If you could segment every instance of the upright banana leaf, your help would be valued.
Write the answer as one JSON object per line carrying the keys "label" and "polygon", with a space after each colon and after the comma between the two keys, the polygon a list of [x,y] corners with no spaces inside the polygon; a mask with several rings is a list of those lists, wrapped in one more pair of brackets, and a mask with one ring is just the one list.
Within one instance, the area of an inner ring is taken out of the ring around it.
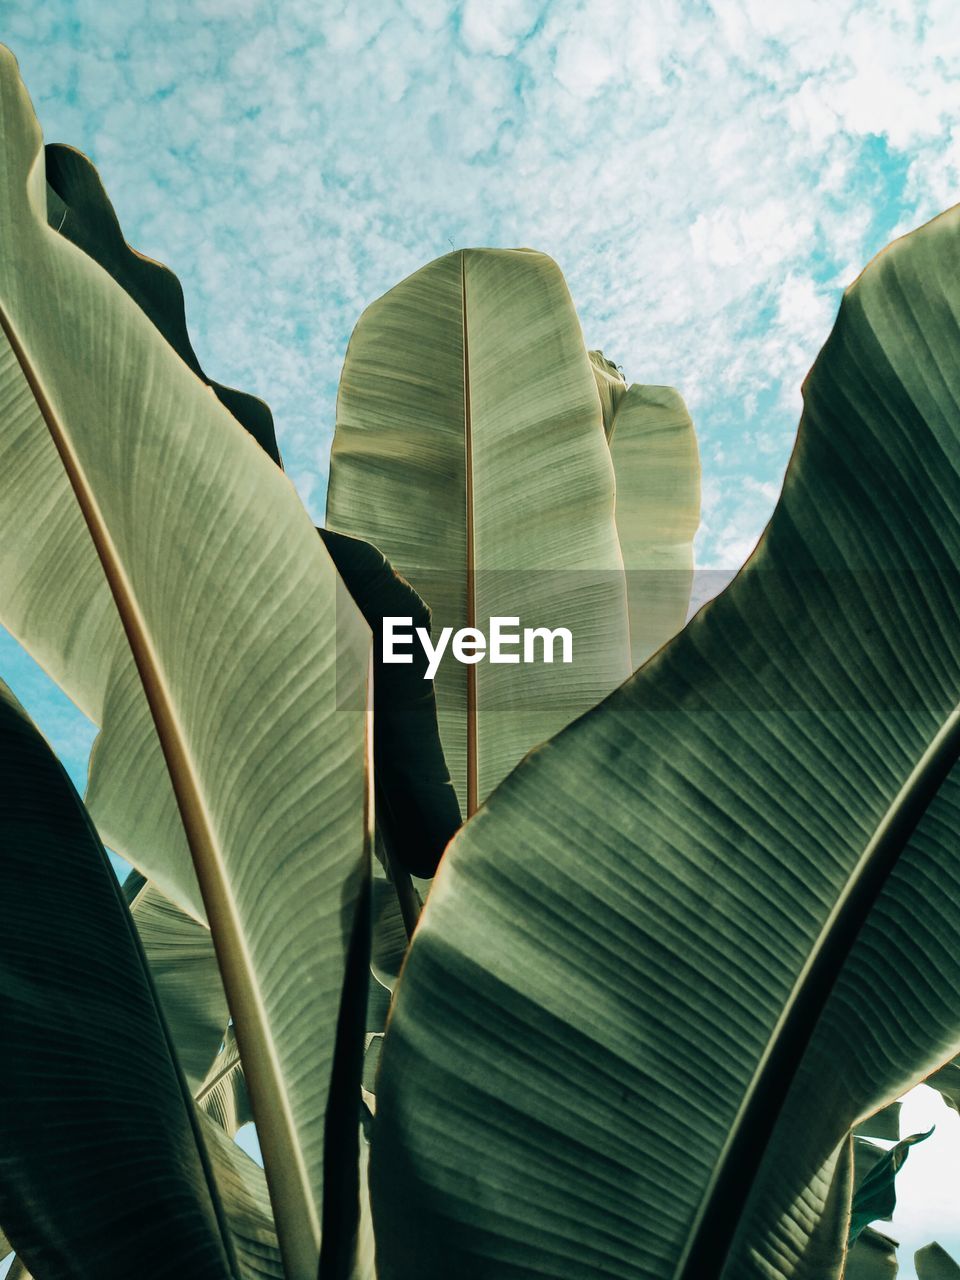
{"label": "upright banana leaf", "polygon": [[315,1280],[324,1202],[325,1119],[354,914],[367,876],[370,828],[366,760],[368,632],[288,481],[178,356],[136,303],[90,257],[49,227],[41,137],[11,54],[0,54],[0,219],[4,245],[0,269],[0,608],[5,623],[100,727],[89,793],[101,835],[171,897],[209,920],[256,1116],[288,1280]]}
{"label": "upright banana leaf", "polygon": [[[813,1173],[821,1207],[847,1130],[947,1057],[960,1038],[955,999],[960,878],[952,800],[930,808],[960,749],[960,336],[960,213],[952,211],[885,251],[847,293],[834,331],[805,384],[805,412],[782,496],[761,544],[729,589],[617,692],[525,760],[454,840],[444,860],[401,975],[380,1065],[372,1158],[373,1202],[383,1277],[612,1276],[661,1280],[735,1279],[803,1274],[797,1257],[774,1251],[788,1222],[793,1242],[808,1240],[819,1216],[803,1193],[793,1200],[763,1159],[785,1114],[796,1120],[800,1100],[824,1150]],[[804,1065],[843,1001],[854,1076],[837,1069],[815,1100]],[[895,947],[884,952],[889,920],[896,919]],[[935,909],[916,912],[936,883]]]}
{"label": "upright banana leaf", "polygon": [[632,669],[636,669],[685,625],[693,578],[693,542],[700,520],[700,466],[695,431],[682,397],[673,388],[635,384],[628,388],[619,370],[598,351],[589,352],[602,404],[605,427],[616,479],[616,524],[624,562],[628,597]]}
{"label": "upright banana leaf", "polygon": [[914,1259],[918,1280],[960,1280],[960,1265],[935,1241],[915,1252]]}
{"label": "upright banana leaf", "polygon": [[573,663],[522,665],[515,645],[516,664],[463,664],[447,656],[435,677],[441,739],[463,812],[471,812],[527,751],[589,707],[629,674],[629,655],[622,563],[614,520],[614,485],[595,384],[574,308],[560,271],[548,257],[526,250],[463,250],[448,255],[421,269],[367,308],[351,336],[341,378],[328,493],[327,525],[375,544],[431,607],[434,629],[476,627],[486,632],[491,616],[520,619],[520,627],[569,628],[573,637]]}
{"label": "upright banana leaf", "polygon": [[[843,1275],[843,1280],[896,1280],[899,1270],[896,1242],[883,1234],[868,1228],[861,1235],[857,1243],[850,1251]],[[920,1280],[925,1280],[921,1274]]]}
{"label": "upright banana leaf", "polygon": [[141,950],[104,850],[66,775],[7,687],[0,682],[0,892],[5,911],[0,937],[0,1018],[5,1032],[0,1067],[0,1222],[23,1262],[40,1278],[122,1280],[179,1274],[221,1280],[235,1274],[232,1251],[189,1093],[178,1069]]}

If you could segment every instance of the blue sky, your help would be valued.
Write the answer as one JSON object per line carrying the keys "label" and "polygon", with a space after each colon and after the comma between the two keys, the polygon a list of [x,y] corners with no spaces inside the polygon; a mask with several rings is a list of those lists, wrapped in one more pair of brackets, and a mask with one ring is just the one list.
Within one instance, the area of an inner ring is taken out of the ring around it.
{"label": "blue sky", "polygon": [[[551,253],[566,273],[589,342],[622,364],[630,381],[674,384],[684,393],[699,431],[704,469],[704,524],[698,543],[698,564],[733,570],[744,560],[773,508],[800,414],[799,384],[829,329],[843,288],[885,242],[960,199],[960,20],[953,0],[804,0],[683,0],[592,0],[546,4],[525,0],[367,0],[360,2],[229,0],[8,0],[1,37],[16,53],[48,141],[69,141],[96,161],[132,244],[173,267],[183,282],[194,343],[210,376],[262,395],[273,407],[286,464],[315,518],[322,519],[338,372],[352,324],[367,303],[413,269],[455,245],[526,245]],[[92,731],[4,636],[0,636],[0,668],[81,782]],[[908,1172],[931,1162],[932,1141],[912,1155]]]}

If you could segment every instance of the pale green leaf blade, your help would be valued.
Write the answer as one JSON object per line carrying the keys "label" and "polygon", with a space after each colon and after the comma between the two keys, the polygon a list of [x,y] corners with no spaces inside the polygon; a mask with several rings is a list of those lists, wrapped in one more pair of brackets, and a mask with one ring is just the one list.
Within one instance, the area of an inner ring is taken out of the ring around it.
{"label": "pale green leaf blade", "polygon": [[523,627],[569,627],[575,639],[573,664],[464,665],[447,656],[436,678],[441,740],[463,811],[472,811],[526,752],[594,703],[629,673],[622,561],[615,529],[613,476],[592,369],[569,293],[555,262],[529,250],[463,250],[430,263],[367,308],[351,336],[341,380],[328,495],[327,524],[375,544],[431,607],[435,635],[445,626],[488,628],[490,616],[519,617]]}
{"label": "pale green leaf blade", "polygon": [[[384,1275],[441,1276],[461,1266],[472,1276],[520,1277],[538,1265],[549,1274],[704,1280],[720,1273],[798,1067],[863,924],[895,873],[904,848],[960,752],[960,575],[960,382],[956,317],[960,310],[960,214],[953,211],[883,253],[847,294],[837,325],[805,386],[805,412],[783,495],[763,541],[733,585],[616,693],[524,761],[455,839],[443,862],[403,970],[383,1052],[373,1153],[374,1206]],[[925,1043],[912,1039],[883,1072],[923,1071],[945,1058],[943,1038],[956,1024],[955,990],[938,979]],[[829,1123],[841,1126],[820,1164],[852,1124],[900,1092],[833,1100]],[[951,893],[935,926],[955,938],[957,897]],[[890,998],[916,980],[916,961]],[[741,1242],[756,1266],[757,1235]],[[922,860],[910,876],[931,874]]]}
{"label": "pale green leaf blade", "polygon": [[[856,1244],[849,1252],[842,1280],[896,1280],[899,1270],[897,1254],[897,1242],[879,1232],[868,1227],[860,1236]],[[918,1272],[919,1280],[925,1280],[923,1274]]]}
{"label": "pale green leaf blade", "polygon": [[914,1252],[914,1259],[918,1280],[960,1280],[960,1266],[946,1250],[935,1241]]}
{"label": "pale green leaf blade", "polygon": [[901,1104],[898,1100],[885,1106],[855,1126],[853,1133],[857,1136],[892,1141],[898,1141],[900,1134],[900,1116]]}
{"label": "pale green leaf blade", "polygon": [[627,385],[622,371],[599,350],[590,350],[588,354],[591,364],[601,404],[602,419],[605,433],[609,442],[619,405],[627,391]]}
{"label": "pale green leaf blade", "polygon": [[700,521],[700,464],[695,432],[682,397],[672,388],[634,384],[620,399],[610,434],[610,448],[616,479],[616,521],[627,581],[632,668],[638,667],[685,625],[693,580],[693,541]]}
{"label": "pale green leaf blade", "polygon": [[[9,411],[0,416],[0,452],[13,464],[0,472],[2,607],[16,616],[13,631],[101,726],[89,794],[101,834],[177,900],[209,918],[243,1057],[290,1280],[315,1280],[324,1196],[324,1130],[346,960],[369,854],[366,747],[369,635],[290,483],[170,347],[144,313],[100,266],[48,226],[41,140],[12,58],[5,51],[0,62],[0,123],[5,141],[0,199],[6,249],[0,263],[0,298],[6,339],[0,348],[0,395]],[[38,526],[34,512],[56,513]]]}

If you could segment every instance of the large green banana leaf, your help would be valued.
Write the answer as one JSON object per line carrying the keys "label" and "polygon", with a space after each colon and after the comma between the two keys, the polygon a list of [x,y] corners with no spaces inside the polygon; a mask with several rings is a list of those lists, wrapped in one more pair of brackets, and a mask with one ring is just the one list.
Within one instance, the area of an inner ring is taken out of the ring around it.
{"label": "large green banana leaf", "polygon": [[[824,1149],[815,1172],[822,1207],[846,1130],[946,1058],[959,1039],[954,965],[960,910],[956,825],[929,807],[960,751],[960,334],[960,214],[954,210],[886,250],[847,293],[833,333],[805,385],[805,412],[780,503],[759,547],[730,588],[618,691],[523,762],[456,838],[443,862],[401,976],[379,1070],[371,1179],[382,1276],[611,1276],[695,1280],[728,1277],[800,1275],[795,1258],[777,1258],[770,1241],[787,1220],[794,1239],[809,1238],[819,1216],[803,1195],[790,1201],[763,1159],[783,1116],[804,1113]],[[839,975],[848,981],[844,1037],[857,1070],[848,1078],[834,1064],[815,1095],[807,1071]],[[899,955],[882,949],[891,917]],[[883,968],[882,1007],[868,960]],[[936,908],[917,919],[934,883]],[[913,1019],[882,1016],[914,1005]]]}
{"label": "large green banana leaf", "polygon": [[0,938],[0,1019],[5,1033],[0,1067],[0,1220],[12,1245],[38,1280],[125,1280],[178,1274],[224,1280],[235,1271],[219,1200],[186,1085],[179,1071],[137,938],[104,851],[65,773],[8,689],[0,682],[0,887],[5,916]]}
{"label": "large green banana leaf", "polygon": [[448,654],[435,677],[441,738],[462,809],[470,813],[526,752],[594,703],[629,673],[629,653],[622,563],[614,519],[614,481],[594,379],[571,298],[556,263],[532,251],[466,250],[450,254],[421,269],[367,308],[351,336],[341,378],[328,493],[327,525],[376,545],[431,607],[435,635],[444,627],[475,626],[486,632],[490,616],[519,617],[521,627],[568,627],[574,639],[573,664],[463,665]]}
{"label": "large green banana leaf", "polygon": [[133,300],[90,257],[48,227],[42,139],[11,56],[0,54],[0,127],[4,140],[0,190],[0,321],[0,608],[10,629],[100,727],[89,795],[102,836],[175,899],[209,920],[241,1050],[289,1280],[315,1279],[323,1208],[325,1120],[353,915],[368,872],[370,816],[366,762],[368,633],[289,482],[173,350]]}
{"label": "large green banana leaf", "polygon": [[[960,1022],[954,994],[960,986],[960,953],[954,943],[960,926],[960,876],[956,834],[960,829],[960,770],[955,766],[922,816],[860,931],[835,982],[780,1113],[732,1252],[729,1276],[752,1275],[756,1258],[763,1258],[763,1275],[771,1280],[824,1280],[808,1256],[808,1236],[820,1213],[834,1149],[849,1123],[907,1090],[960,1046]],[[913,1159],[926,1158],[922,1149]]]}
{"label": "large green banana leaf", "polygon": [[[280,460],[269,407],[261,400],[210,381],[199,365],[187,332],[182,288],[170,269],[142,256],[126,242],[112,205],[92,162],[76,149],[55,144],[45,147],[49,222],[99,263],[133,298],[185,363],[212,388],[219,399],[278,465]],[[396,855],[421,875],[431,875],[446,843],[461,820],[439,744],[433,688],[422,680],[425,660],[410,667],[375,664],[374,761],[383,808],[381,826],[392,813],[396,820],[387,824]],[[377,550],[358,540],[320,529],[320,535],[346,585],[377,638],[383,613],[413,613],[417,624],[429,627],[429,615],[414,591],[398,577]]]}
{"label": "large green banana leaf", "polygon": [[628,598],[632,669],[636,669],[683,627],[686,620],[693,579],[693,542],[700,520],[700,464],[695,432],[682,397],[671,387],[634,384],[628,388],[618,369],[598,351],[589,352],[601,400],[604,422],[616,479],[616,524],[624,562]]}

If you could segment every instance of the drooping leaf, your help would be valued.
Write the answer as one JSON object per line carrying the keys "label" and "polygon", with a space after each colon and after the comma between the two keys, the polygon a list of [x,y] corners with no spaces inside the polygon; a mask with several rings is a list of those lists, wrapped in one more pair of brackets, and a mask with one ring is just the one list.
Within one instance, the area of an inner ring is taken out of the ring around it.
{"label": "drooping leaf", "polygon": [[914,1252],[914,1261],[918,1280],[960,1280],[960,1265],[935,1241]]}
{"label": "drooping leaf", "polygon": [[868,1227],[861,1234],[847,1256],[846,1266],[843,1275],[843,1280],[896,1280],[899,1269],[897,1254],[897,1242],[883,1234]]}
{"label": "drooping leaf", "polygon": [[88,798],[102,836],[175,901],[209,920],[241,1049],[289,1280],[315,1280],[324,1202],[325,1125],[353,918],[366,882],[371,820],[366,773],[368,630],[349,599],[291,484],[178,356],[141,309],[98,264],[47,224],[42,139],[11,57],[0,55],[0,217],[5,245],[0,260],[0,614],[12,632],[102,729],[93,752]]}
{"label": "drooping leaf", "polygon": [[167,267],[135,251],[124,238],[117,216],[96,170],[88,158],[76,149],[56,143],[45,147],[45,169],[48,186],[48,219],[55,230],[85,251],[105,269],[142,309],[190,369],[214,391],[220,401],[279,466],[280,460],[271,413],[264,401],[208,379],[197,359],[187,331],[183,290],[177,278]]}
{"label": "drooping leaf", "polygon": [[0,1011],[5,1047],[0,1063],[0,1217],[16,1253],[36,1276],[72,1280],[186,1275],[224,1280],[233,1273],[217,1196],[187,1090],[172,1053],[144,959],[104,850],[65,773],[7,687],[0,682],[0,893],[4,906],[4,926],[0,933]]}
{"label": "drooping leaf", "polygon": [[853,1244],[866,1226],[879,1219],[891,1219],[896,1206],[896,1176],[908,1157],[911,1147],[927,1139],[934,1132],[932,1128],[925,1132],[911,1135],[903,1139],[888,1151],[881,1153],[868,1169],[856,1188],[853,1199],[849,1235],[849,1244]]}
{"label": "drooping leaf", "polygon": [[398,575],[377,548],[357,538],[322,529],[319,533],[357,607],[370,627],[374,638],[374,760],[377,789],[377,820],[385,841],[402,869],[424,878],[432,877],[445,846],[460,825],[460,810],[440,744],[433,684],[424,678],[428,659],[422,648],[413,650],[410,664],[384,664],[382,649],[383,617],[406,616],[429,632],[431,627],[430,611],[411,586]]}
{"label": "drooping leaf", "polygon": [[435,681],[441,739],[463,812],[471,812],[526,752],[594,703],[628,674],[628,639],[622,563],[614,520],[614,482],[594,380],[572,301],[555,262],[529,250],[463,250],[421,268],[366,309],[351,336],[341,378],[328,493],[327,525],[374,543],[431,607],[435,636],[445,627],[489,629],[489,617],[519,618],[519,627],[569,628],[573,637],[573,663],[521,664],[518,644],[510,651],[517,664],[441,662]]}
{"label": "drooping leaf", "polygon": [[[443,861],[401,975],[379,1069],[371,1180],[383,1276],[522,1276],[535,1264],[551,1274],[713,1280],[729,1261],[728,1278],[801,1276],[803,1250],[817,1219],[805,1190],[816,1175],[814,1210],[827,1199],[829,1159],[850,1128],[946,1057],[957,1038],[955,938],[960,924],[955,795],[940,789],[960,752],[960,574],[960,336],[960,214],[953,211],[887,250],[847,293],[834,331],[805,385],[805,413],[782,497],[761,544],[729,589],[617,692],[522,763],[456,837]],[[782,1134],[808,1128],[799,1183],[784,1168]]]}

